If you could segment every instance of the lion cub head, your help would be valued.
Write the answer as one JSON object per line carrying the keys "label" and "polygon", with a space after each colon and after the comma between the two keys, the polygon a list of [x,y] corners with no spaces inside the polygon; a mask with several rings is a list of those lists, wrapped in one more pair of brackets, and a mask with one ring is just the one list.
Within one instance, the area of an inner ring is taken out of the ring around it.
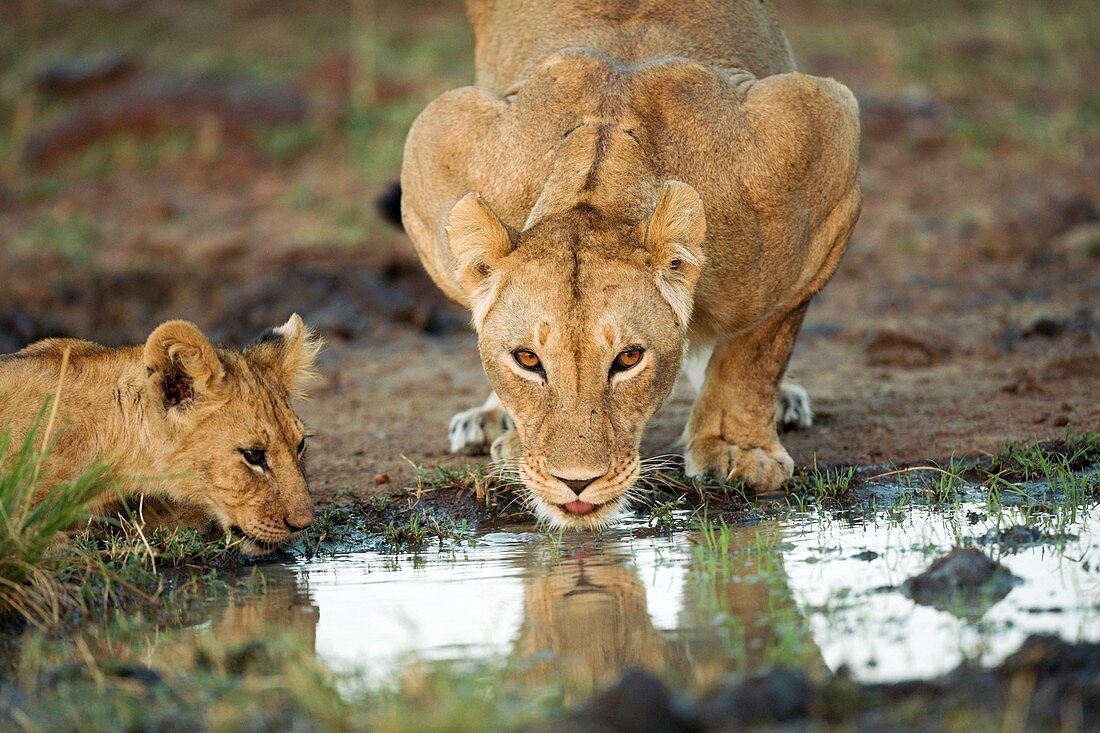
{"label": "lion cub head", "polygon": [[313,508],[303,471],[307,430],[290,405],[291,397],[303,396],[303,386],[312,378],[314,362],[323,342],[306,328],[299,315],[293,315],[285,324],[271,330],[242,352],[212,345],[196,326],[183,320],[164,323],[152,332],[141,351],[146,373],[144,424],[136,427],[147,435],[157,472],[167,479],[158,493],[162,498],[199,511],[240,537],[243,552],[254,555],[269,551],[312,522]]}
{"label": "lion cub head", "polygon": [[611,225],[602,213],[584,204],[542,220],[520,233],[507,228],[475,193],[465,196],[453,209],[447,229],[458,280],[467,295],[479,337],[479,350],[487,376],[515,423],[517,431],[504,455],[511,457],[539,515],[553,525],[600,527],[616,515],[640,473],[639,444],[645,424],[673,388],[683,357],[694,292],[703,259],[701,246],[706,228],[702,202],[695,190],[686,184],[670,180],[664,184],[646,221]]}

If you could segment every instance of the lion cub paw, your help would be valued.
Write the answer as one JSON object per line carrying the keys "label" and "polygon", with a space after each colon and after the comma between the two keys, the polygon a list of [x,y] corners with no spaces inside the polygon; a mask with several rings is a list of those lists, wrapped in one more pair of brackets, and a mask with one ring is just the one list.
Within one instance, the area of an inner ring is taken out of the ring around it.
{"label": "lion cub paw", "polygon": [[692,441],[685,455],[685,471],[688,476],[721,482],[742,480],[751,488],[759,492],[773,491],[779,488],[783,482],[793,475],[794,462],[785,449],[777,442],[765,448],[749,448],[730,444],[720,438],[704,438]]}
{"label": "lion cub paw", "polygon": [[522,445],[518,433],[514,430],[510,430],[494,440],[491,446],[490,453],[491,457],[494,462],[498,462],[507,461],[511,459],[518,458],[522,452]]}
{"label": "lion cub paw", "polygon": [[481,406],[464,411],[453,416],[450,423],[449,434],[450,449],[452,453],[470,455],[484,455],[489,453],[493,442],[503,435],[515,429],[511,419],[501,406]]}
{"label": "lion cub paw", "polygon": [[776,403],[775,416],[775,422],[780,429],[787,430],[812,427],[813,421],[813,413],[809,396],[804,388],[794,383],[784,382],[781,386]]}

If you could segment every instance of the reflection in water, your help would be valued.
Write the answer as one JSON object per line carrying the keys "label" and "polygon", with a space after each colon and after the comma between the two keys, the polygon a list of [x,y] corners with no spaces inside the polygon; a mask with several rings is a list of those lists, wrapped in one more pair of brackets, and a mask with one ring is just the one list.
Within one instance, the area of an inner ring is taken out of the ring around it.
{"label": "reflection in water", "polygon": [[963,656],[984,654],[983,661],[995,664],[1030,632],[1057,633],[1072,641],[1100,638],[1100,580],[1093,559],[1099,522],[1086,516],[1062,545],[1039,544],[1000,559],[1026,581],[976,619],[917,606],[896,590],[902,580],[926,567],[937,550],[984,536],[991,526],[980,522],[969,526],[929,511],[913,510],[900,522],[883,516],[846,522],[812,514],[730,531],[728,553],[708,553],[704,536],[683,533],[664,538],[634,537],[629,526],[599,537],[577,534],[554,538],[533,532],[512,531],[485,535],[475,546],[415,555],[360,554],[287,566],[263,566],[267,591],[257,597],[235,598],[211,609],[210,620],[198,630],[229,644],[269,625],[293,628],[335,667],[361,669],[369,684],[393,684],[410,659],[455,661],[487,660],[507,667],[510,678],[524,685],[557,690],[565,703],[577,702],[630,667],[645,667],[697,690],[733,670],[753,671],[781,662],[814,672],[847,666],[857,679],[888,680],[940,674],[956,666]]}
{"label": "reflection in water", "polygon": [[[712,570],[703,551],[694,552],[686,585],[686,596],[679,619],[680,629],[692,631],[688,643],[696,681],[702,684],[714,683],[733,668],[747,672],[754,672],[778,664],[797,666],[811,672],[825,670],[824,663],[813,639],[809,625],[796,604],[789,585],[781,543],[782,527],[776,522],[766,522],[759,525],[729,528],[730,545],[728,565]],[[696,533],[688,540],[703,546],[705,539]]]}
{"label": "reflection in water", "polygon": [[320,616],[320,608],[312,602],[308,586],[308,579],[303,577],[291,567],[276,565],[264,566],[264,592],[236,596],[213,612],[210,622],[210,630],[222,645],[238,644],[254,638],[265,629],[276,627],[299,638],[307,648],[315,648],[317,624]]}
{"label": "reflection in water", "polygon": [[625,667],[642,667],[663,673],[669,665],[671,653],[661,633],[655,628],[647,610],[646,591],[622,546],[615,546],[608,552],[581,552],[544,563],[532,563],[523,580],[523,620],[515,639],[513,653],[517,671],[528,683],[542,685],[559,683],[566,702],[579,702]]}
{"label": "reflection in water", "polygon": [[[949,671],[965,658],[980,657],[985,664],[998,664],[1032,633],[1054,634],[1070,641],[1100,640],[1100,568],[1097,551],[1100,540],[1100,514],[1080,515],[1075,526],[1048,528],[1061,538],[1014,548],[986,542],[985,538],[1024,519],[1018,511],[1007,508],[1005,515],[986,513],[984,505],[963,504],[954,512],[939,512],[917,507],[900,515],[850,522],[817,515],[786,523],[785,538],[793,547],[786,553],[791,585],[800,606],[809,609],[814,637],[831,669],[848,666],[861,681],[884,681],[929,677]],[[1000,601],[980,603],[979,613],[943,611],[913,603],[898,590],[904,580],[924,570],[942,550],[959,544],[978,544],[1024,581]]]}
{"label": "reflection in water", "polygon": [[318,654],[340,667],[361,669],[373,683],[391,682],[411,656],[429,660],[494,659],[507,662],[510,677],[532,686],[558,689],[564,702],[578,702],[631,667],[642,667],[666,675],[687,686],[700,686],[733,669],[754,669],[775,660],[773,639],[784,639],[791,634],[812,644],[808,628],[790,597],[776,545],[781,531],[777,524],[733,531],[735,546],[743,538],[755,548],[730,582],[698,565],[697,537],[635,539],[627,529],[598,538],[577,534],[556,539],[532,532],[497,533],[484,537],[478,545],[448,553],[394,556],[367,553],[292,567],[268,566],[267,591],[256,598],[235,599],[215,612],[208,631],[231,643],[268,624],[294,627],[316,647]]}

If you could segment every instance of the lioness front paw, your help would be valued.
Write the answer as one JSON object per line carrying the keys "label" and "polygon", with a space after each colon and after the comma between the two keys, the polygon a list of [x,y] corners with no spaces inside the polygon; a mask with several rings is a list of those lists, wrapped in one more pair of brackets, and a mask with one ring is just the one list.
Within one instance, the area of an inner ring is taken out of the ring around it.
{"label": "lioness front paw", "polygon": [[470,455],[484,455],[489,453],[493,442],[506,433],[514,430],[514,424],[504,409],[498,406],[485,407],[481,406],[456,414],[451,420],[449,430],[450,449],[452,453]]}
{"label": "lioness front paw", "polygon": [[775,422],[780,429],[787,430],[812,427],[813,421],[813,413],[809,395],[804,388],[794,383],[784,382],[781,386],[779,394],[777,398],[775,412]]}
{"label": "lioness front paw", "polygon": [[777,442],[765,448],[752,448],[733,445],[719,438],[715,437],[692,440],[685,455],[685,471],[688,476],[721,482],[742,480],[751,488],[759,492],[778,490],[782,483],[793,475],[794,462],[785,449]]}

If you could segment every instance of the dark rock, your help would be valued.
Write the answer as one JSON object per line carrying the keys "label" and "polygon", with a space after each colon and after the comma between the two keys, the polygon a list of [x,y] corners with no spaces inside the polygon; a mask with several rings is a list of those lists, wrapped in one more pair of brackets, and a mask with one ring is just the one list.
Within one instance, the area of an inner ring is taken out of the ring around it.
{"label": "dark rock", "polygon": [[566,726],[554,726],[552,730],[595,731],[615,731],[621,733],[691,733],[701,730],[696,721],[686,716],[678,710],[667,687],[651,673],[643,670],[632,670],[624,673],[618,684],[594,697],[583,707],[568,718]]}
{"label": "dark rock", "polygon": [[1100,689],[1100,643],[1085,643],[1075,644],[1067,642],[1055,636],[1035,634],[1027,638],[1018,650],[1006,658],[997,669],[1001,676],[1009,676],[1023,672],[1030,672],[1042,677],[1063,676],[1067,674],[1075,676],[1085,673],[1084,678],[1089,679]]}
{"label": "dark rock", "polygon": [[1033,684],[1029,702],[1030,721],[1029,730],[1065,730],[1067,711],[1075,709],[1084,725],[1079,729],[1093,731],[1100,730],[1100,643],[1087,643],[1071,644],[1053,636],[1033,635],[1026,640],[1018,651],[1007,658],[996,671],[1006,685],[1012,685],[1015,680],[1024,680],[1026,684]]}
{"label": "dark rock", "polygon": [[937,678],[886,683],[858,683],[841,671],[829,679],[813,682],[803,672],[780,669],[759,676],[731,678],[692,704],[671,697],[668,690],[648,672],[629,672],[618,685],[599,695],[575,713],[534,729],[548,733],[599,733],[637,731],[684,731],[731,732],[744,730],[780,732],[812,730],[917,731],[955,730],[952,721],[967,720],[966,730],[993,730],[1005,720],[1008,705],[1026,700],[1020,730],[1052,732],[1069,729],[1100,731],[1100,643],[1069,643],[1052,636],[1030,636],[1017,651],[992,670],[969,662]]}
{"label": "dark rock", "polygon": [[36,75],[35,82],[40,90],[55,93],[69,93],[83,91],[117,81],[131,74],[137,66],[132,59],[115,51],[106,50],[80,56],[56,58],[44,64]]}
{"label": "dark rock", "polygon": [[992,560],[976,548],[955,548],[946,555],[935,560],[927,570],[905,581],[902,585],[902,592],[917,603],[951,611],[957,611],[959,601],[966,605],[982,602],[996,602],[1009,593],[1014,586],[1022,581],[1006,568]]}
{"label": "dark rock", "polygon": [[766,723],[783,723],[803,719],[809,715],[817,700],[817,692],[803,672],[784,669],[777,669],[760,676],[750,678],[738,684],[725,686],[705,697],[698,703],[699,715],[705,729],[734,729]]}
{"label": "dark rock", "polygon": [[1022,327],[1021,334],[1025,337],[1033,336],[1054,337],[1060,335],[1066,330],[1066,321],[1050,314],[1042,314],[1034,318]]}

